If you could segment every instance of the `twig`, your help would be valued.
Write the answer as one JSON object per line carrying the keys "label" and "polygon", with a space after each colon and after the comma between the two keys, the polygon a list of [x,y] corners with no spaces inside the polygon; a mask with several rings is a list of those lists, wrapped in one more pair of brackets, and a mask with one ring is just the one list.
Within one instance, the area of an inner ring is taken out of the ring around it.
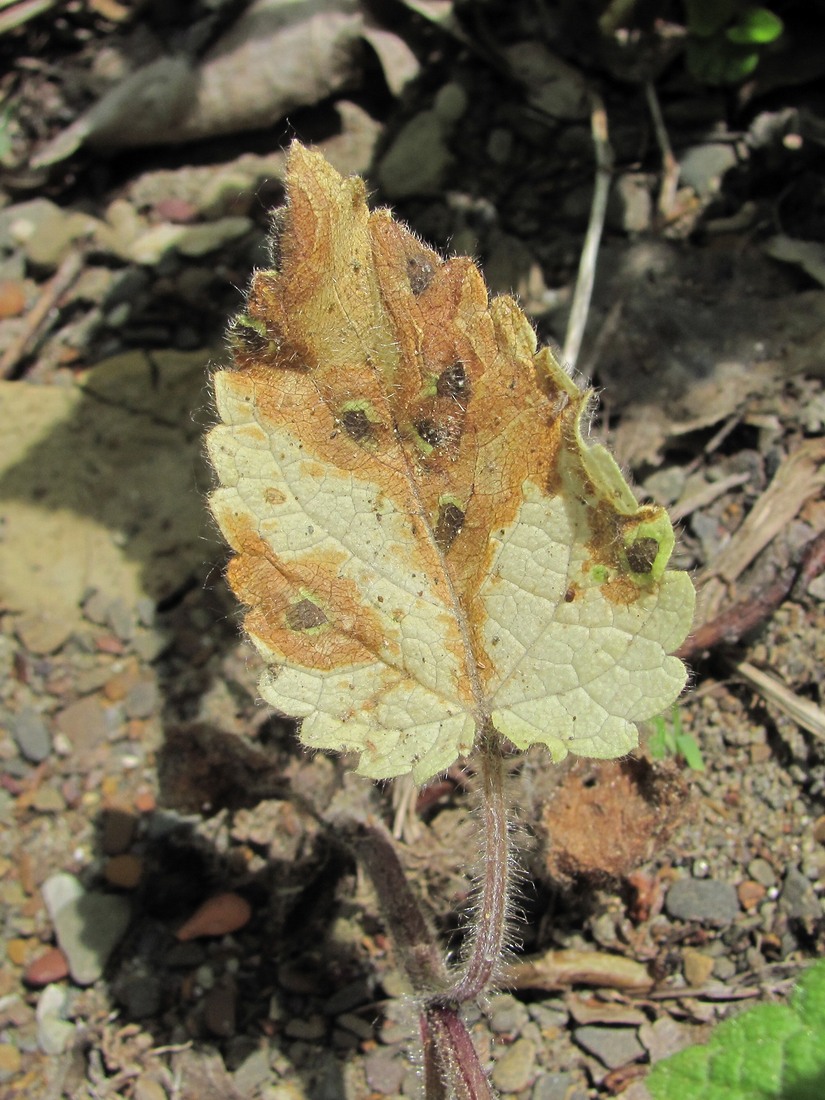
{"label": "twig", "polygon": [[0,16],[0,35],[23,25],[30,20],[48,11],[57,5],[58,0],[24,0],[20,3],[14,3],[14,0],[0,0],[0,8],[7,7],[11,8]]}
{"label": "twig", "polygon": [[679,164],[673,153],[657,94],[652,81],[646,81],[645,86],[645,93],[657,142],[662,156],[663,173],[657,206],[658,212],[666,222],[670,217],[674,207],[678,185],[680,169]]}
{"label": "twig", "polygon": [[0,360],[0,377],[9,378],[15,375],[20,361],[38,337],[59,299],[76,280],[82,271],[86,256],[85,249],[79,248],[71,251],[64,259],[55,273],[42,289],[35,305],[28,311],[22,331],[6,350]]}
{"label": "twig", "polygon": [[765,698],[777,706],[798,725],[821,739],[825,740],[825,712],[813,702],[798,695],[783,684],[779,678],[758,668],[747,661],[741,661],[734,666],[736,673],[744,679]]}
{"label": "twig", "polygon": [[593,92],[593,105],[591,113],[591,131],[595,147],[596,171],[594,191],[587,231],[580,259],[577,280],[563,350],[563,360],[571,369],[575,367],[580,351],[589,311],[595,277],[597,257],[605,219],[613,166],[613,154],[608,135],[608,122],[605,108],[600,96]]}

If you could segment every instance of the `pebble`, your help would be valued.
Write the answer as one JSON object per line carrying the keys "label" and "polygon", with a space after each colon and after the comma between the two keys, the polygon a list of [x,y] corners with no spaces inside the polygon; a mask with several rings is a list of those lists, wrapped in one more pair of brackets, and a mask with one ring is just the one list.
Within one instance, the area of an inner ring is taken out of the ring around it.
{"label": "pebble", "polygon": [[747,869],[749,877],[767,888],[774,886],[777,882],[777,876],[775,870],[769,862],[761,857],[757,857],[749,862]]}
{"label": "pebble", "polygon": [[19,751],[25,760],[31,763],[39,763],[48,758],[52,750],[51,737],[47,726],[42,716],[32,708],[26,706],[12,719],[12,734]]}
{"label": "pebble", "polygon": [[203,1000],[203,1016],[204,1024],[208,1032],[214,1036],[221,1038],[231,1037],[235,1033],[236,1021],[237,994],[234,986],[226,982],[220,982],[206,994]]}
{"label": "pebble", "polygon": [[687,946],[683,952],[683,968],[685,979],[689,986],[696,988],[702,987],[709,979],[713,971],[715,963],[714,958],[702,952]]}
{"label": "pebble", "polygon": [[159,696],[157,684],[154,679],[142,679],[129,692],[125,699],[124,708],[126,717],[130,719],[145,719],[151,717],[157,710],[159,703]]}
{"label": "pebble", "polygon": [[106,713],[98,695],[90,695],[71,703],[56,715],[56,728],[67,737],[72,744],[74,751],[81,753],[89,752],[97,746],[107,740],[108,728]]}
{"label": "pebble", "polygon": [[14,1045],[7,1043],[0,1043],[0,1081],[8,1079],[11,1075],[16,1074],[20,1071],[22,1060],[19,1049]]}
{"label": "pebble", "polygon": [[790,919],[801,920],[817,920],[823,916],[822,904],[817,897],[810,882],[797,867],[790,867],[787,871],[779,898],[779,903]]}
{"label": "pebble", "polygon": [[79,985],[90,985],[101,976],[110,956],[126,931],[131,918],[131,906],[127,899],[119,895],[84,890],[83,885],[73,876],[61,873],[50,877],[43,885],[42,893],[55,930],[56,937],[68,960],[72,979]]}
{"label": "pebble", "polygon": [[65,1018],[69,1002],[68,991],[63,987],[52,983],[43,990],[38,1000],[36,1012],[38,1046],[43,1053],[49,1055],[62,1054],[72,1043],[76,1027]]}
{"label": "pebble", "polygon": [[739,903],[735,888],[730,884],[713,879],[696,879],[687,877],[674,882],[668,891],[665,901],[665,907],[668,915],[675,919],[699,921],[721,925],[733,923],[739,912]]}
{"label": "pebble", "polygon": [[366,1054],[364,1067],[367,1082],[371,1090],[386,1095],[394,1095],[400,1093],[408,1066],[397,1052],[384,1048],[376,1048]]}
{"label": "pebble", "polygon": [[746,911],[750,911],[754,910],[766,895],[766,887],[761,883],[751,880],[746,880],[737,886],[737,894],[742,909]]}
{"label": "pebble", "polygon": [[236,1090],[243,1097],[250,1097],[257,1094],[262,1086],[266,1084],[271,1078],[272,1074],[270,1066],[270,1052],[267,1045],[257,1046],[241,1060],[240,1065],[233,1071],[233,1079]]}
{"label": "pebble", "polygon": [[571,1100],[571,1095],[575,1082],[572,1074],[561,1072],[556,1073],[543,1073],[536,1079],[529,1100]]}
{"label": "pebble", "polygon": [[246,925],[250,919],[252,910],[248,901],[237,893],[227,892],[212,897],[206,900],[180,928],[176,934],[178,940],[182,942],[202,937],[221,936],[238,930]]}
{"label": "pebble", "polygon": [[36,958],[29,964],[24,973],[24,981],[27,985],[40,987],[62,980],[68,976],[69,972],[68,961],[63,951],[59,947],[53,946]]}
{"label": "pebble", "polygon": [[318,1041],[326,1035],[326,1022],[322,1016],[315,1014],[306,1019],[294,1018],[287,1021],[284,1031],[288,1037],[304,1041]]}
{"label": "pebble", "polygon": [[0,279],[0,319],[6,319],[22,315],[26,308],[26,296],[24,283],[17,279]]}
{"label": "pebble", "polygon": [[127,851],[133,842],[137,827],[137,819],[134,814],[126,810],[114,808],[105,810],[102,815],[101,848],[104,854],[111,856],[119,855]]}
{"label": "pebble", "polygon": [[128,853],[110,857],[104,867],[104,877],[110,885],[128,890],[135,889],[139,884],[143,876],[144,862],[139,856]]}
{"label": "pebble", "polygon": [[32,793],[30,804],[33,809],[40,813],[62,813],[66,808],[65,800],[58,788],[47,786],[41,786]]}
{"label": "pebble", "polygon": [[36,612],[22,615],[16,620],[15,629],[17,637],[29,653],[40,656],[50,655],[60,649],[70,637],[75,626],[72,620],[53,615],[47,612]]}
{"label": "pebble", "polygon": [[582,1048],[592,1054],[610,1070],[617,1069],[640,1058],[645,1054],[645,1050],[639,1041],[635,1029],[619,1027],[606,1027],[595,1025],[586,1025],[574,1030],[573,1038]]}
{"label": "pebble", "polygon": [[529,1014],[526,1006],[511,995],[505,994],[496,998],[492,1004],[490,1014],[490,1025],[492,1030],[498,1034],[519,1034],[529,1019]]}
{"label": "pebble", "polygon": [[537,1053],[537,1046],[532,1040],[519,1037],[494,1064],[491,1077],[494,1084],[501,1092],[520,1092],[530,1085],[535,1075],[535,1064]]}

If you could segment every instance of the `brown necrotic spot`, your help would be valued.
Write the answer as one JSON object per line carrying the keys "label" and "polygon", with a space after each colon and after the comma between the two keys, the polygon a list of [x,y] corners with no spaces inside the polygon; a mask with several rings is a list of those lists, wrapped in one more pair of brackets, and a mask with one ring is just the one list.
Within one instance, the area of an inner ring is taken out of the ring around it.
{"label": "brown necrotic spot", "polygon": [[373,430],[373,426],[364,408],[349,408],[342,412],[339,419],[343,429],[350,438],[359,443],[370,437]]}
{"label": "brown necrotic spot", "polygon": [[285,616],[286,625],[293,631],[307,631],[325,625],[329,620],[320,607],[307,597],[287,609]]}
{"label": "brown necrotic spot", "polygon": [[241,314],[232,321],[229,331],[229,340],[233,346],[249,354],[262,354],[269,346],[270,341],[263,323],[255,320],[247,315]]}
{"label": "brown necrotic spot", "polygon": [[653,537],[642,537],[626,548],[626,556],[631,570],[638,574],[646,574],[650,573],[659,551],[659,542]]}
{"label": "brown necrotic spot", "polygon": [[439,511],[434,533],[435,543],[444,554],[449,550],[462,528],[465,516],[463,511],[453,502],[443,502],[439,507]]}
{"label": "brown necrotic spot", "polygon": [[418,256],[412,256],[407,259],[407,273],[412,293],[417,297],[427,290],[431,283],[434,275],[434,266],[425,253]]}
{"label": "brown necrotic spot", "polygon": [[437,447],[444,441],[444,434],[436,423],[429,419],[421,419],[414,423],[415,429],[421,438],[431,447]]}
{"label": "brown necrotic spot", "polygon": [[470,395],[470,381],[463,364],[457,360],[440,374],[436,382],[436,393],[442,397],[450,397],[458,401],[465,401]]}

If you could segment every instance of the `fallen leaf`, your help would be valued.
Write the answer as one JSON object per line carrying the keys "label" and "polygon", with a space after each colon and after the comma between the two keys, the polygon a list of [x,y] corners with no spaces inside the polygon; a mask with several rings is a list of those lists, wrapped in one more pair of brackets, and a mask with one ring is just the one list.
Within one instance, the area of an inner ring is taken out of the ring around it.
{"label": "fallen leaf", "polygon": [[636,724],[667,707],[685,684],[685,668],[671,653],[692,623],[693,587],[686,573],[665,571],[675,538],[663,509],[639,504],[606,449],[586,444],[581,432],[592,395],[579,389],[546,348],[537,352],[535,333],[511,297],[489,298],[478,269],[465,257],[444,261],[383,209],[369,214],[363,180],[342,178],[321,156],[294,144],[287,164],[288,207],[275,219],[274,268],[254,275],[245,312],[233,324],[235,367],[213,378],[220,423],[208,436],[208,450],[222,486],[211,497],[212,510],[235,554],[227,575],[238,598],[249,607],[245,627],[270,666],[261,683],[262,696],[283,713],[302,719],[301,738],[311,748],[356,750],[362,774],[381,779],[411,772],[419,783],[444,770],[493,729],[520,749],[541,742],[558,761],[569,752],[596,757],[620,756],[638,743]]}

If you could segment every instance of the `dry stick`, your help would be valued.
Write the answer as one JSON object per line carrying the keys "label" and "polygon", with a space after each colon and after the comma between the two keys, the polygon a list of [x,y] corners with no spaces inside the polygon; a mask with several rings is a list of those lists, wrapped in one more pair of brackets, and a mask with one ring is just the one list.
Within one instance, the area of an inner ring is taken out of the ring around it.
{"label": "dry stick", "polygon": [[596,262],[605,219],[613,165],[613,152],[609,143],[607,115],[601,98],[593,92],[593,105],[591,113],[591,130],[595,148],[596,162],[596,177],[588,227],[580,259],[577,280],[563,350],[563,360],[571,370],[575,367],[580,350],[589,311],[595,276]]}
{"label": "dry stick", "polygon": [[7,349],[0,360],[0,377],[7,378],[15,374],[19,362],[36,339],[61,295],[72,285],[81,273],[85,260],[85,250],[76,248],[66,256],[53,276],[44,286],[36,303],[27,313],[23,330]]}
{"label": "dry stick", "polygon": [[665,221],[670,219],[675,203],[680,171],[679,164],[673,153],[655,87],[651,81],[646,81],[645,86],[645,93],[657,142],[662,156],[663,176],[657,206],[658,212]]}

